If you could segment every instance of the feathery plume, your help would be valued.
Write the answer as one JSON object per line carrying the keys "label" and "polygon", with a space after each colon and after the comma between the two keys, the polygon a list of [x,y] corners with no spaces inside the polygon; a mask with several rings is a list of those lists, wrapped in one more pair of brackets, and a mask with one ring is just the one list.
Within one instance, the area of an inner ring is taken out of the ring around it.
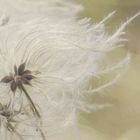
{"label": "feathery plume", "polygon": [[[14,106],[20,106],[20,102],[17,103],[17,99],[21,101],[23,107],[29,106],[27,113],[31,114],[33,120],[28,120],[30,128],[26,129],[22,125],[22,132],[20,135],[23,139],[27,139],[33,136],[37,136],[43,140],[45,140],[47,136],[54,134],[72,125],[76,127],[78,115],[78,110],[86,111],[88,112],[108,106],[111,104],[100,105],[92,104],[87,101],[87,98],[92,94],[101,92],[102,90],[116,82],[122,74],[121,70],[127,67],[130,60],[130,54],[128,53],[125,57],[121,58],[116,62],[111,61],[111,64],[102,64],[111,60],[109,53],[112,53],[121,45],[125,28],[133,19],[137,17],[140,13],[135,15],[122,24],[120,28],[112,35],[110,35],[105,31],[105,27],[104,25],[106,20],[113,16],[114,12],[113,12],[106,17],[98,24],[91,25],[90,21],[85,18],[81,20],[77,21],[75,16],[76,10],[70,14],[72,10],[67,10],[73,8],[74,4],[65,0],[45,1],[42,0],[38,2],[34,0],[26,7],[28,13],[32,10],[37,9],[41,6],[47,7],[45,6],[47,5],[51,8],[50,15],[43,11],[45,16],[37,16],[41,14],[37,10],[37,14],[33,12],[29,18],[25,16],[24,7],[22,10],[22,4],[27,1],[17,1],[17,4],[16,8],[19,8],[19,14],[27,22],[19,22],[20,16],[13,16],[13,10],[11,13],[10,18],[15,18],[12,23],[0,27],[0,77],[1,81],[0,86],[0,104],[9,104],[10,112],[14,112]],[[97,87],[89,87],[90,80],[95,79],[100,80],[105,74],[115,71],[112,79],[107,81],[103,84],[101,84]],[[10,6],[6,7],[8,9],[14,9],[10,2]],[[5,25],[8,20],[1,22],[1,25]],[[60,3],[64,6],[56,8]],[[66,11],[65,16],[63,14],[62,10]],[[63,18],[68,15],[67,20]],[[60,13],[55,13],[60,10]],[[58,16],[62,17],[59,20]],[[50,5],[55,5],[51,7]],[[44,5],[44,1],[46,5]]]}
{"label": "feathery plume", "polygon": [[[8,23],[19,22],[25,22],[28,20],[32,20],[35,18],[41,18],[50,17],[54,20],[56,21],[61,19],[62,20],[69,19],[67,18],[71,18],[76,15],[75,14],[83,9],[81,5],[80,5],[75,2],[67,0],[30,0],[32,1],[24,0],[0,0],[0,22],[2,26],[8,24]],[[54,17],[56,18],[53,18]]]}
{"label": "feathery plume", "polygon": [[[18,96],[22,97],[24,105],[30,104],[30,107],[34,115],[42,121],[36,120],[43,124],[42,128],[45,134],[54,133],[59,128],[64,128],[67,126],[72,125],[76,117],[76,109],[87,110],[91,110],[95,108],[94,104],[92,105],[86,102],[86,96],[90,93],[98,92],[112,84],[119,78],[120,72],[118,71],[114,79],[108,83],[101,85],[97,88],[87,89],[88,82],[92,77],[96,77],[116,69],[118,70],[125,67],[128,63],[130,58],[129,54],[119,62],[107,67],[102,70],[100,63],[107,57],[108,51],[112,51],[112,47],[116,50],[122,30],[117,31],[118,35],[113,37],[113,40],[117,39],[117,41],[108,41],[113,36],[105,34],[104,29],[100,30],[100,26],[94,25],[86,26],[90,24],[85,20],[75,21],[77,20],[72,19],[68,21],[62,21],[55,23],[48,18],[41,20],[35,20],[31,22],[10,25],[2,28],[0,34],[1,41],[0,50],[0,65],[1,67],[0,72],[1,84],[0,93],[2,90],[1,97],[2,95],[6,98],[2,98],[1,102],[5,102],[8,101],[9,97]],[[99,108],[103,108],[102,104]],[[122,25],[125,26],[127,22]]]}

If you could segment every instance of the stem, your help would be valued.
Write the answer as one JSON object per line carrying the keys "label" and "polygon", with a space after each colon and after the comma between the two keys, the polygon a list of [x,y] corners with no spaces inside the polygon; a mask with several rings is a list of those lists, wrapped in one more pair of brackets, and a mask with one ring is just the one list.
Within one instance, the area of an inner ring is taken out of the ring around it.
{"label": "stem", "polygon": [[20,86],[24,93],[25,93],[26,97],[30,103],[33,110],[35,114],[36,114],[38,118],[41,118],[40,114],[35,106],[35,105],[28,93],[22,84]]}
{"label": "stem", "polygon": [[[35,105],[32,100],[25,88],[22,84],[20,86],[23,91],[25,94],[30,103],[32,108],[35,112],[38,118],[41,118],[40,114],[35,106]],[[46,140],[44,133],[40,127],[39,129],[40,133],[43,140]]]}
{"label": "stem", "polygon": [[10,123],[8,123],[8,127],[10,132],[12,132],[21,140],[23,140],[22,136],[18,133]]}
{"label": "stem", "polygon": [[40,133],[43,140],[46,140],[44,133],[42,130],[42,129],[39,128]]}

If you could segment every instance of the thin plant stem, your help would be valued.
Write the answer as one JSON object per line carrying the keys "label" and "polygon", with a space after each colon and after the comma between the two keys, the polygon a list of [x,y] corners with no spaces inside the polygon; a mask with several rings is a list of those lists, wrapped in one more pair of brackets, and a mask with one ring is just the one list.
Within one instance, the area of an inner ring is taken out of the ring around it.
{"label": "thin plant stem", "polygon": [[43,140],[46,140],[44,133],[40,127],[39,129],[40,133]]}
{"label": "thin plant stem", "polygon": [[24,93],[25,93],[26,97],[30,103],[32,108],[39,119],[40,118],[41,118],[40,114],[37,109],[34,103],[28,93],[23,85],[21,84],[20,86]]}
{"label": "thin plant stem", "polygon": [[20,140],[23,140],[22,136],[18,133],[10,123],[8,123],[8,125],[9,131],[13,132]]}

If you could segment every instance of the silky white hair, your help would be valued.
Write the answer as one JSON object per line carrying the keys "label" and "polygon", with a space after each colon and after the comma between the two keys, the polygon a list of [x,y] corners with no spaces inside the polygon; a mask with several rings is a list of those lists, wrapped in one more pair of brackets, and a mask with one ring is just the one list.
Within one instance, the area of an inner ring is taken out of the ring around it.
{"label": "silky white hair", "polygon": [[57,22],[57,20],[61,20],[59,19],[66,20],[67,18],[71,18],[77,14],[75,13],[77,13],[83,9],[84,8],[80,5],[76,3],[71,0],[70,1],[68,0],[0,0],[0,24],[3,25],[7,24],[9,21],[10,23],[14,21],[19,22],[25,22],[28,20],[32,20],[35,18],[43,18],[50,17],[56,21],[53,22]]}
{"label": "silky white hair", "polygon": [[[108,53],[112,53],[122,45],[124,30],[129,23],[140,14],[140,12],[130,18],[125,22],[112,34],[107,33],[104,25],[106,20],[113,16],[115,12],[111,13],[100,22],[95,24],[91,24],[90,20],[86,18],[79,20],[76,19],[76,13],[80,10],[79,6],[66,0],[60,0],[50,1],[45,0],[37,1],[33,0],[29,2],[25,0],[25,1],[16,0],[12,4],[9,0],[4,1],[0,1],[7,9],[12,9],[11,13],[6,13],[9,17],[14,19],[9,25],[9,23],[0,27],[0,79],[7,75],[14,72],[14,65],[18,66],[23,63],[26,63],[26,68],[30,70],[35,74],[36,78],[31,81],[32,86],[25,86],[32,99],[39,109],[42,117],[42,123],[41,127],[46,137],[54,134],[65,129],[66,128],[72,126],[76,126],[78,117],[78,110],[88,112],[108,106],[110,104],[102,104],[100,105],[88,102],[88,97],[95,93],[102,93],[103,89],[115,83],[119,78],[130,61],[130,55],[128,52],[123,58],[119,58],[117,62],[110,61],[111,57]],[[3,104],[7,104],[12,100],[16,107],[22,103],[23,107],[27,106],[28,103],[20,90],[17,90],[14,96],[8,84],[2,83],[0,85],[0,102]],[[22,137],[30,140],[34,139],[38,140],[36,129],[36,118],[35,120],[31,117],[27,122],[19,123],[16,129],[20,132]],[[96,87],[89,86],[91,80],[98,79],[100,82],[100,78],[104,75],[112,72],[115,71],[115,73],[110,80],[108,80]],[[16,10],[20,10],[19,15],[14,16]],[[34,10],[34,8],[39,10],[41,4],[44,8],[39,11]],[[13,9],[13,5],[17,5],[15,9]],[[23,3],[28,6],[22,7]],[[107,64],[104,62],[111,62],[111,64]],[[46,4],[48,9],[45,10]],[[29,12],[31,15],[27,16]],[[58,5],[61,3],[61,7]],[[4,135],[1,132],[0,135]]]}

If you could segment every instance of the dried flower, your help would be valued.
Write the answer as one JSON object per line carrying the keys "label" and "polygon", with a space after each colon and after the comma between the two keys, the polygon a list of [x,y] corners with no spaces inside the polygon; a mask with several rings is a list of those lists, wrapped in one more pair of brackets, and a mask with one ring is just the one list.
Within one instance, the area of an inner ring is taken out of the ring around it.
{"label": "dried flower", "polygon": [[2,131],[4,131],[5,128],[5,131],[8,131],[15,134],[15,136],[19,137],[20,138],[21,137],[19,133],[15,130],[15,123],[17,123],[17,120],[13,119],[19,115],[20,111],[11,111],[9,110],[9,106],[8,105],[4,105],[4,107],[1,103],[0,105],[0,125],[1,133],[3,133],[5,134],[3,134],[6,139],[5,133],[7,133]]}
{"label": "dried flower", "polygon": [[14,74],[8,75],[10,76],[4,76],[6,77],[2,78],[1,82],[6,83],[10,83],[10,88],[13,93],[15,93],[17,88],[19,88],[22,93],[22,90],[25,94],[25,95],[29,101],[29,102],[31,105],[31,107],[33,111],[37,116],[38,117],[40,118],[40,115],[33,102],[29,95],[24,86],[24,84],[27,85],[31,85],[30,81],[35,78],[32,74],[30,70],[25,70],[25,63],[21,64],[17,69],[17,66],[14,66]]}
{"label": "dried flower", "polygon": [[10,104],[6,105],[4,105],[0,104],[0,135],[2,140],[8,140],[12,138],[12,139],[16,139],[23,140],[22,135],[17,128],[21,125],[20,124],[24,123],[25,119],[26,121],[28,117],[27,118],[26,113],[22,107],[19,107],[21,108],[14,110],[16,109],[11,110],[10,108]]}

